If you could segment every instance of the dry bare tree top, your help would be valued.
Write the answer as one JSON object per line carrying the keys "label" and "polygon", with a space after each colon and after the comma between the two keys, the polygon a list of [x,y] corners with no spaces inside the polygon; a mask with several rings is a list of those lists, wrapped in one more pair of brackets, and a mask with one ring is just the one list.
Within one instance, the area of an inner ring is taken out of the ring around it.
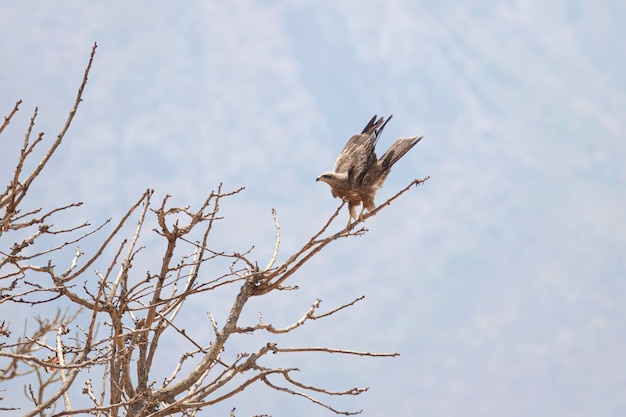
{"label": "dry bare tree top", "polygon": [[[31,405],[30,410],[20,410],[24,416],[57,416],[91,414],[111,417],[121,415],[144,416],[195,415],[201,410],[232,398],[253,384],[260,383],[277,391],[304,398],[337,414],[350,415],[360,411],[342,411],[316,396],[352,396],[364,392],[368,388],[351,388],[337,391],[305,383],[298,378],[299,368],[279,366],[267,356],[309,352],[376,357],[394,357],[398,353],[378,353],[327,346],[283,346],[273,338],[302,327],[311,321],[330,318],[362,300],[363,296],[321,312],[321,299],[315,299],[292,318],[291,324],[281,327],[265,322],[260,312],[256,322],[242,323],[241,313],[248,300],[277,291],[296,290],[287,282],[303,265],[331,243],[344,238],[366,234],[366,228],[330,230],[345,202],[341,204],[317,232],[283,262],[278,262],[281,234],[277,212],[271,211],[275,232],[271,257],[260,265],[250,248],[235,253],[216,248],[210,237],[216,223],[221,220],[220,203],[224,198],[235,198],[244,188],[224,192],[220,184],[198,208],[169,206],[169,196],[154,204],[154,190],[147,189],[120,219],[95,226],[85,223],[58,229],[50,221],[58,212],[75,209],[81,202],[48,209],[22,209],[24,196],[61,143],[79,106],[96,50],[95,43],[76,98],[66,122],[40,162],[29,172],[24,172],[25,162],[42,139],[42,133],[31,143],[31,134],[38,111],[33,114],[13,173],[4,192],[0,196],[0,303],[18,303],[32,306],[37,329],[14,337],[15,324],[5,320],[0,328],[0,381],[22,382],[24,395]],[[212,332],[197,333],[183,317],[190,300],[201,297],[203,307],[212,308],[208,301],[222,288],[232,288],[234,294],[223,323],[219,323],[210,309],[200,320]],[[156,234],[164,244],[159,256],[150,259],[146,271],[135,266],[145,252],[139,241],[145,233]],[[245,351],[234,351],[229,342],[234,334],[265,334],[264,342]],[[36,316],[37,308],[60,302],[73,306],[73,311],[50,317]],[[412,187],[424,182],[426,178],[415,180],[357,222],[376,214]],[[72,256],[53,265],[49,256],[71,249]],[[87,239],[97,239],[98,244],[89,254],[79,248]],[[0,400],[0,410],[16,410],[8,397]],[[19,101],[0,128],[1,134],[19,108]],[[51,246],[41,242],[44,236],[59,242]],[[164,348],[164,340],[176,340]]]}

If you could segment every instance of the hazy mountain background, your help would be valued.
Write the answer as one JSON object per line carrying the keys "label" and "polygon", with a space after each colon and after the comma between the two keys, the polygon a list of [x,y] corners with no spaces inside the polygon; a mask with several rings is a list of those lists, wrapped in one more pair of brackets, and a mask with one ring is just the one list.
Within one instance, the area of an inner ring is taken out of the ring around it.
{"label": "hazy mountain background", "polygon": [[[6,116],[19,98],[24,103],[0,144],[0,176],[7,180],[34,106],[40,106],[36,127],[51,141],[62,126],[74,98],[94,40],[99,46],[82,105],[62,147],[41,178],[29,203],[34,207],[86,202],[69,220],[100,222],[121,216],[148,186],[156,189],[155,201],[170,193],[174,203],[196,206],[222,181],[226,190],[246,186],[245,192],[225,202],[216,246],[243,251],[254,245],[253,257],[264,266],[272,251],[274,234],[271,207],[277,209],[283,234],[281,259],[303,244],[340,203],[314,178],[331,167],[346,138],[360,130],[373,114],[395,114],[379,144],[384,148],[396,137],[422,134],[426,137],[397,165],[378,195],[379,203],[416,178],[431,175],[431,179],[368,221],[368,235],[335,243],[293,278],[300,289],[252,305],[244,319],[254,322],[258,311],[279,326],[296,321],[318,296],[327,310],[364,294],[367,299],[336,317],[275,341],[284,346],[317,345],[401,353],[397,359],[331,358],[327,355],[286,358],[301,369],[301,380],[338,389],[369,385],[370,391],[357,398],[331,400],[338,407],[364,410],[363,416],[626,416],[626,25],[626,4],[618,1],[475,1],[299,1],[177,2],[147,1],[88,4],[79,1],[6,3],[0,7],[0,107]],[[255,414],[325,416],[332,414],[303,400],[258,388],[205,413],[224,416],[234,406],[239,417]],[[221,301],[209,300],[186,313],[210,341],[211,328],[205,314]],[[23,405],[21,386],[6,386],[2,395]],[[2,304],[0,316],[15,318],[29,312]],[[242,346],[254,345],[253,337],[242,337]],[[159,260],[145,256],[141,261],[150,266]]]}

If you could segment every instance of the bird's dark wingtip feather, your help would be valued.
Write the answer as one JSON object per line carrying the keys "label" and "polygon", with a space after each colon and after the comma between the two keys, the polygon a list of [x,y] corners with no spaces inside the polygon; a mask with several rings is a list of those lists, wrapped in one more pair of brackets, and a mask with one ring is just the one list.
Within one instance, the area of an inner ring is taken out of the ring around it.
{"label": "bird's dark wingtip feather", "polygon": [[369,121],[364,128],[361,133],[364,134],[375,125],[378,116],[375,114]]}

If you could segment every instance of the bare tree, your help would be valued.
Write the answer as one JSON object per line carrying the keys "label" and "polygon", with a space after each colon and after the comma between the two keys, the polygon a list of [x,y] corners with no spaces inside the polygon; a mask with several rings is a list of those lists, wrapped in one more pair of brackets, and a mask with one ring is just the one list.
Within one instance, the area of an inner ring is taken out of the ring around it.
{"label": "bare tree", "polygon": [[[297,368],[271,367],[262,361],[267,355],[312,352],[351,356],[392,357],[398,353],[376,353],[326,347],[283,347],[272,341],[272,335],[288,333],[314,320],[326,319],[362,300],[362,296],[328,311],[321,312],[318,298],[286,327],[278,328],[258,317],[258,322],[245,325],[240,324],[241,311],[249,300],[275,292],[297,289],[288,285],[288,280],[307,262],[334,241],[367,233],[358,220],[337,232],[328,231],[343,207],[343,203],[305,244],[282,263],[277,262],[281,237],[278,215],[272,210],[276,234],[271,258],[264,267],[252,258],[250,251],[228,252],[212,247],[209,240],[216,221],[221,218],[220,204],[224,198],[234,198],[242,189],[225,191],[220,184],[198,208],[169,206],[169,196],[154,204],[154,190],[147,190],[117,222],[109,221],[97,226],[85,223],[58,229],[51,222],[55,215],[82,205],[75,203],[50,209],[23,207],[24,198],[65,136],[80,104],[97,47],[95,43],[75,101],[62,130],[32,170],[27,168],[37,146],[42,146],[43,132],[32,139],[37,110],[33,113],[14,169],[0,200],[0,302],[32,305],[36,330],[13,337],[15,326],[6,319],[0,323],[0,380],[25,381],[24,393],[33,406],[24,416],[59,416],[89,413],[106,416],[130,415],[137,416],[195,415],[198,411],[237,395],[252,384],[259,383],[278,391],[305,398],[337,414],[350,415],[361,411],[340,411],[329,404],[328,397],[360,395],[367,388],[355,388],[339,391],[308,385],[297,378]],[[233,299],[223,325],[208,310],[204,319],[212,332],[209,338],[191,334],[181,317],[190,300],[200,297],[205,301],[224,288],[232,288]],[[146,272],[133,269],[138,256],[145,248],[139,244],[141,236],[156,233],[163,242],[163,250]],[[265,341],[253,351],[225,358],[222,354],[234,334],[263,333]],[[176,352],[169,348],[166,355],[176,360],[166,376],[160,378],[162,370],[158,365],[164,340],[176,340]],[[372,217],[412,187],[429,179],[415,180],[363,218]],[[51,305],[72,305],[71,309],[48,318],[37,309]],[[66,252],[69,248],[73,253],[64,268],[53,265],[50,256]],[[83,253],[79,247],[88,239],[97,239],[98,243],[92,254]],[[0,134],[10,124],[20,105],[18,100],[0,128]],[[4,398],[0,403],[2,411],[16,409]]]}

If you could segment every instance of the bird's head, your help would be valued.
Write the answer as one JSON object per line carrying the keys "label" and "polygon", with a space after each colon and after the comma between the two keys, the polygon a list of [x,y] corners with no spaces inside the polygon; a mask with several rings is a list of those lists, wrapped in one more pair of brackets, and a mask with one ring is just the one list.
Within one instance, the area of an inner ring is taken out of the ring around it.
{"label": "bird's head", "polygon": [[326,173],[322,173],[319,177],[317,177],[316,181],[321,181],[325,182],[330,185],[332,185],[342,181],[345,181],[347,178],[347,173],[346,173],[324,172]]}

